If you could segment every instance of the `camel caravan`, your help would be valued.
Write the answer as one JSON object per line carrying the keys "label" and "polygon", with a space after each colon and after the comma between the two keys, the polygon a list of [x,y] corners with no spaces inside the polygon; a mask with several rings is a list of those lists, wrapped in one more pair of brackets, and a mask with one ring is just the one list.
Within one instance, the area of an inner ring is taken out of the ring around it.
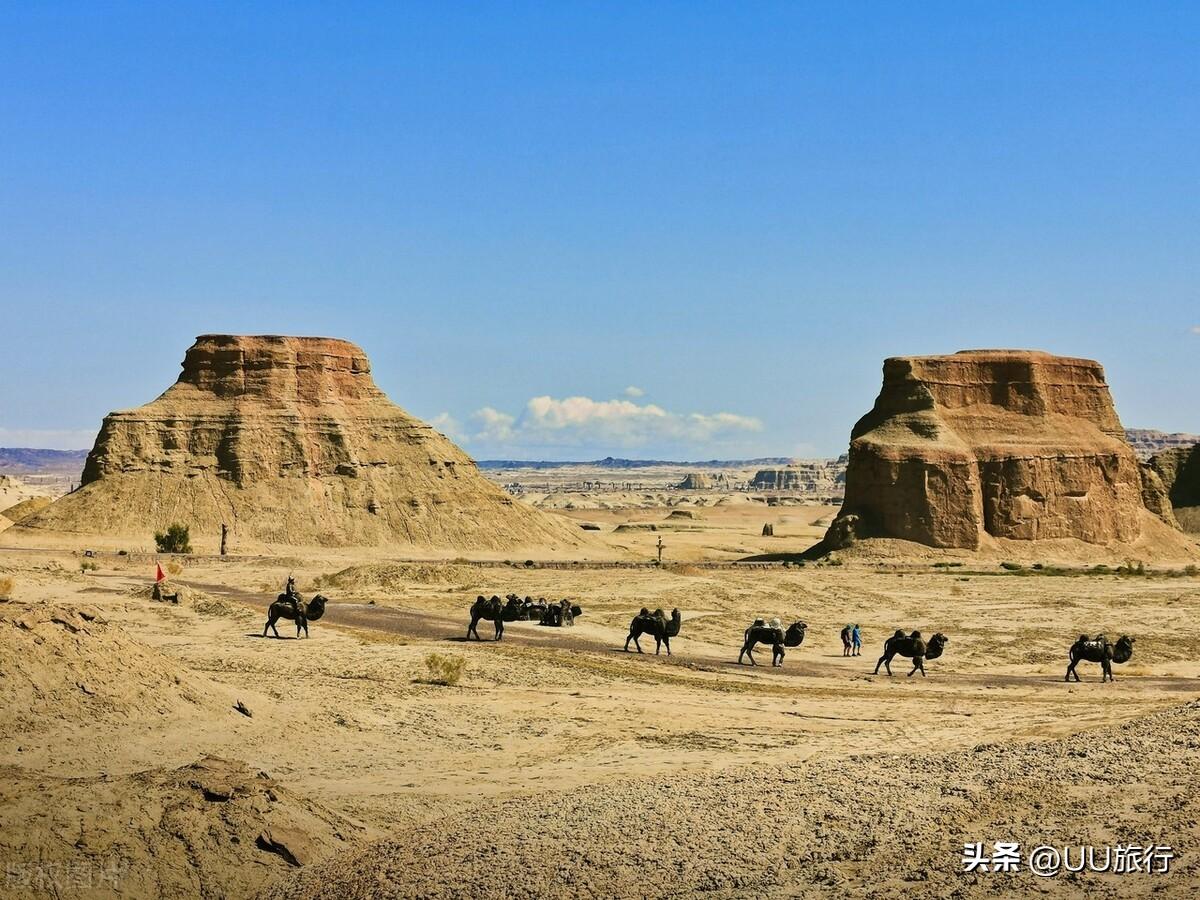
{"label": "camel caravan", "polygon": [[[583,612],[580,606],[568,599],[553,601],[510,593],[504,598],[479,595],[471,606],[466,639],[482,640],[476,628],[482,619],[494,623],[494,641],[503,639],[505,622],[532,621],[547,627],[570,627]],[[782,667],[787,648],[799,648],[805,640],[807,624],[799,619],[785,627],[777,616],[770,620],[757,618],[744,632],[737,663],[758,666],[752,651],[761,644],[772,648],[772,667]],[[1068,650],[1069,661],[1064,680],[1080,682],[1077,666],[1081,662],[1100,663],[1102,683],[1114,681],[1112,665],[1125,663],[1132,658],[1135,639],[1125,634],[1112,643],[1103,633],[1093,637],[1083,634]],[[944,654],[949,638],[939,631],[926,640],[918,629],[908,633],[898,629],[886,642],[872,674],[878,675],[881,667],[891,676],[891,661],[897,656],[912,660],[909,677],[919,672],[926,677],[925,662],[938,659]],[[296,622],[296,638],[309,636],[308,624],[323,618],[328,599],[318,593],[306,602],[296,590],[294,578],[289,576],[285,590],[270,605],[262,636],[273,630],[275,638],[280,637],[276,624],[281,618]],[[644,606],[632,619],[623,649],[628,653],[631,642],[639,654],[644,653],[639,639],[649,636],[655,640],[655,656],[665,649],[667,657],[672,655],[670,640],[681,633],[682,612],[676,607],[668,617],[661,607],[652,612]],[[858,626],[846,626],[840,635],[846,655],[848,629],[853,628],[857,640]]]}
{"label": "camel caravan", "polygon": [[575,619],[583,614],[582,608],[567,599],[547,602],[543,597],[535,601],[527,595],[523,601],[515,594],[508,594],[504,602],[495,594],[489,599],[480,594],[470,608],[471,619],[467,632],[468,640],[473,635],[477,640],[481,640],[477,630],[477,624],[481,619],[492,621],[495,626],[495,640],[500,641],[504,635],[504,622],[523,621],[536,621],[539,625],[551,627],[573,626]]}

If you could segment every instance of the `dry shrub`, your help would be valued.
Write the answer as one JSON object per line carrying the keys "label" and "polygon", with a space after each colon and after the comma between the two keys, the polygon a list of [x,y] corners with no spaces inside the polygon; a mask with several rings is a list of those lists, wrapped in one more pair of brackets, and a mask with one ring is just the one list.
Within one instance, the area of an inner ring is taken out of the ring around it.
{"label": "dry shrub", "polygon": [[431,652],[424,660],[429,673],[428,682],[435,684],[450,686],[457,684],[461,679],[465,666],[465,657],[446,655]]}
{"label": "dry shrub", "polygon": [[166,568],[167,573],[172,576],[179,576],[183,571],[183,566],[179,563],[175,561],[171,561],[167,563]]}
{"label": "dry shrub", "polygon": [[13,578],[9,576],[0,576],[0,599],[7,600],[11,599],[13,589],[15,583]]}

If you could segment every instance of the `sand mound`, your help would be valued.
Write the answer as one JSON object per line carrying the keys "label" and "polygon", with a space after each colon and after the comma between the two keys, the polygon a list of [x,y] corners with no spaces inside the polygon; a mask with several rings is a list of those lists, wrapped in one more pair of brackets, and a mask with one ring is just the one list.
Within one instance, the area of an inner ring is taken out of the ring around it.
{"label": "sand mound", "polygon": [[466,565],[413,563],[409,564],[368,564],[352,566],[333,574],[320,577],[314,583],[314,587],[322,590],[332,588],[347,590],[362,589],[399,590],[414,584],[457,585],[472,581],[478,577],[478,570]]}
{"label": "sand mound", "polygon": [[0,768],[0,862],[8,872],[5,897],[98,896],[229,898],[248,896],[272,879],[350,846],[367,834],[363,828],[237,761],[208,757],[178,769],[157,769],[121,777],[53,778],[31,774],[11,765]]}
{"label": "sand mound", "polygon": [[21,528],[120,536],[149,544],[153,532],[176,522],[188,523],[196,550],[216,550],[222,523],[230,528],[231,549],[268,545],[401,545],[478,550],[580,545],[585,541],[574,526],[518,502],[479,473],[473,461],[448,439],[392,403],[374,383],[369,362],[360,347],[338,339],[267,336],[204,335],[187,352],[178,381],[151,404],[106,416],[84,469],[81,488],[21,524]]}
{"label": "sand mound", "polygon": [[[1057,887],[1070,895],[1126,897],[1157,886],[1180,896],[1194,896],[1200,883],[1200,772],[1194,764],[1194,748],[1200,740],[1200,704],[1194,703],[1125,725],[1094,730],[1067,739],[1021,745],[986,745],[947,754],[911,753],[880,754],[671,778],[626,780],[480,806],[461,815],[407,830],[299,873],[264,892],[267,898],[554,896],[813,896],[932,897],[968,895],[1043,896],[1057,885],[1027,872],[984,884],[963,877],[960,863],[965,841],[1016,840],[1031,849],[1038,845],[1169,844],[1177,854],[1170,876],[1087,876],[1083,885],[1062,875]],[[1119,829],[1097,809],[1108,809],[1132,785],[1137,800],[1120,803]],[[1191,826],[1167,828],[1165,820]]]}
{"label": "sand mound", "polygon": [[50,505],[52,501],[49,497],[39,496],[28,498],[0,512],[7,519],[14,523],[19,522],[41,511]]}
{"label": "sand mound", "polygon": [[224,697],[214,696],[206,679],[195,675],[160,652],[128,637],[121,627],[108,623],[95,608],[60,604],[0,603],[0,680],[6,701],[0,707],[0,745],[81,723],[91,725],[205,712],[222,716],[232,715]]}
{"label": "sand mound", "polygon": [[258,618],[244,607],[227,601],[186,585],[174,583],[168,579],[162,583],[161,593],[165,600],[154,601],[154,588],[152,584],[142,585],[129,589],[128,596],[147,601],[181,605],[202,615],[238,618]]}

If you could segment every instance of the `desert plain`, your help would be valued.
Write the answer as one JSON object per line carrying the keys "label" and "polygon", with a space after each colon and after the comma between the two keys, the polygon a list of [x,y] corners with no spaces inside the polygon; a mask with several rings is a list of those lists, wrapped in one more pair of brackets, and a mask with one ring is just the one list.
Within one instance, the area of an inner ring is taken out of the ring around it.
{"label": "desert plain", "polygon": [[[0,723],[0,847],[10,896],[664,896],[680,894],[834,896],[1185,896],[1200,880],[1196,864],[1200,728],[1200,580],[1185,567],[1151,562],[1143,575],[1100,572],[1080,563],[1056,570],[970,554],[959,560],[863,559],[849,553],[822,562],[751,564],[731,561],[819,539],[835,507],[738,502],[622,507],[619,496],[581,494],[566,515],[596,523],[585,562],[528,551],[505,558],[397,559],[384,551],[312,549],[283,555],[171,558],[167,583],[178,603],[151,600],[154,554],[27,546],[9,534],[0,569],[15,585],[0,611],[5,708]],[[1168,844],[1177,856],[1166,875],[963,873],[963,844],[979,841],[1058,845]],[[502,642],[463,640],[474,596],[510,593],[576,601],[584,613],[570,629],[509,622]],[[1077,633],[1136,634],[1136,655],[1104,684],[1097,665],[1081,664],[1082,683],[1063,683],[1067,650]],[[263,638],[264,608],[292,574],[305,597],[321,591],[332,603],[304,640],[281,621],[283,639]],[[948,651],[913,678],[900,657],[891,676],[872,673],[883,642],[897,627],[947,634]],[[808,623],[806,641],[772,669],[769,648],[759,647],[757,667],[736,664],[743,631],[754,618],[774,617]],[[668,656],[623,651],[630,619],[642,606],[680,609],[684,622]],[[431,684],[431,652],[463,660],[458,684]],[[863,655],[844,658],[838,631],[849,622],[862,626]],[[659,536],[666,547],[662,566],[651,564]]]}
{"label": "desert plain", "polygon": [[[1194,896],[1200,886],[1200,548],[1186,518],[1198,509],[1196,449],[1142,459],[1121,427],[1099,363],[1026,350],[887,359],[877,404],[853,429],[846,459],[754,470],[753,460],[693,472],[659,465],[479,466],[449,439],[395,405],[375,384],[365,352],[345,340],[268,335],[201,335],[186,353],[177,381],[149,404],[106,416],[74,489],[57,496],[40,481],[10,480],[0,543],[0,848],[5,897],[753,897]],[[576,607],[581,614],[561,628],[516,619],[467,639],[473,603],[512,596]],[[806,629],[777,667],[762,644],[754,666],[740,654],[748,626],[774,620]],[[930,652],[915,676],[904,656],[877,672],[885,642],[898,631],[921,632]],[[285,617],[268,633],[267,609],[292,579],[309,615],[305,634]],[[644,609],[679,622],[662,653],[650,635],[630,646],[631,621]],[[1067,682],[1068,653],[1082,634],[1113,661],[1114,681],[1086,660]],[[1057,871],[1032,871],[1035,847],[1062,855]],[[862,632],[862,654],[846,656],[840,633],[852,624]]]}

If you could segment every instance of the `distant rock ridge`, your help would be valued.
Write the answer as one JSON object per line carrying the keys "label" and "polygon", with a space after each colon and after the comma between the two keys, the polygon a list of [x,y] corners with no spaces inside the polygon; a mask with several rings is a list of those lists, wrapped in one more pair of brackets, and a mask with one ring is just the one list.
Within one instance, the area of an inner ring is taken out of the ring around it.
{"label": "distant rock ridge", "polygon": [[374,383],[368,358],[360,348],[344,340],[312,337],[201,335],[186,353],[178,381],[151,404],[107,415],[84,467],[81,488],[25,522],[20,527],[143,536],[176,521],[191,525],[194,543],[216,546],[222,523],[230,526],[234,542],[300,545],[378,545],[395,543],[466,550],[577,544],[576,530],[562,520],[520,504],[480,475],[471,459],[445,437],[392,403]]}
{"label": "distant rock ridge", "polygon": [[1162,496],[1181,528],[1191,533],[1200,533],[1200,443],[1187,447],[1178,447],[1164,451],[1151,458],[1147,467],[1161,486]]}
{"label": "distant rock ridge", "polygon": [[1190,448],[1200,443],[1200,435],[1184,433],[1169,433],[1154,429],[1146,429],[1126,428],[1126,436],[1128,441],[1138,455],[1144,460],[1148,460],[1153,456],[1166,450],[1178,448]]}
{"label": "distant rock ridge", "polygon": [[941,548],[978,549],[985,536],[1021,540],[1072,538],[1095,544],[1137,541],[1147,515],[1138,459],[1126,440],[1099,362],[1025,350],[975,350],[948,355],[889,358],[883,365],[883,385],[874,406],[852,429],[844,505],[827,533],[827,545],[842,546],[858,537],[895,537]]}

